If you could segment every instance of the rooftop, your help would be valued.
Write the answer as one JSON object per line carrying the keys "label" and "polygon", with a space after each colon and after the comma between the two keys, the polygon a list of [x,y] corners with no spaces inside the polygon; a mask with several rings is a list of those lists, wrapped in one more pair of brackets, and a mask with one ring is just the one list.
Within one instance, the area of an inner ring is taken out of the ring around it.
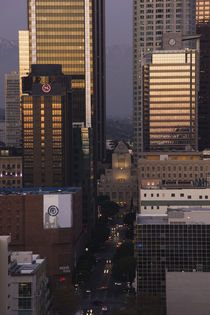
{"label": "rooftop", "polygon": [[164,225],[171,224],[205,224],[210,225],[210,208],[196,207],[192,207],[194,208],[168,208],[167,210],[167,214],[137,214],[136,221],[136,225],[141,224],[139,225],[146,224],[152,225],[159,224],[166,224]]}
{"label": "rooftop", "polygon": [[19,195],[38,194],[42,195],[43,194],[53,194],[57,193],[62,194],[73,193],[77,192],[82,188],[78,187],[33,187],[29,188],[0,188],[0,195],[7,195],[14,194]]}

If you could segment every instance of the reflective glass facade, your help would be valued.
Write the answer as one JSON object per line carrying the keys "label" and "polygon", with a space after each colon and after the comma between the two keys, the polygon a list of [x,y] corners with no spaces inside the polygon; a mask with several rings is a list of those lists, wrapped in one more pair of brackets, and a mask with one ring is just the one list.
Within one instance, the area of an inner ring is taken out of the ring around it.
{"label": "reflective glass facade", "polygon": [[206,23],[210,22],[210,0],[196,0],[196,22],[199,23]]}
{"label": "reflective glass facade", "polygon": [[[195,34],[196,29],[195,18],[196,0],[154,0],[150,1],[146,0],[133,0],[133,52],[134,56],[133,61],[133,111],[134,133],[134,158],[136,163],[141,154],[144,149],[143,138],[144,138],[143,123],[143,112],[142,75],[142,60],[145,54],[154,50],[161,49],[163,32],[181,32],[185,35]],[[187,42],[185,47],[188,47],[191,43]]]}
{"label": "reflective glass facade", "polygon": [[[105,152],[105,76],[105,69],[104,42],[105,35],[104,28],[104,0],[64,0],[60,1],[56,0],[28,0],[28,22],[29,36],[30,58],[30,64],[61,64],[64,75],[83,75],[83,79],[75,84],[85,88],[85,106],[83,106],[86,114],[81,116],[85,119],[85,123],[86,127],[94,127],[94,132],[96,152],[98,159],[103,159]],[[77,116],[72,118],[74,122],[81,121]]]}
{"label": "reflective glass facade", "polygon": [[152,54],[152,63],[144,67],[144,134],[145,132],[144,140],[145,150],[185,150],[186,148],[196,150],[197,148],[197,97],[196,78],[197,68],[197,55],[196,51],[188,50],[184,51],[161,52]]}
{"label": "reflective glass facade", "polygon": [[72,100],[77,92],[79,94],[81,89],[71,89],[71,77],[63,75],[59,66],[47,66],[33,65],[31,74],[23,80],[22,113],[23,139],[23,165],[24,187],[49,187],[70,186],[72,177],[71,171],[72,125]]}

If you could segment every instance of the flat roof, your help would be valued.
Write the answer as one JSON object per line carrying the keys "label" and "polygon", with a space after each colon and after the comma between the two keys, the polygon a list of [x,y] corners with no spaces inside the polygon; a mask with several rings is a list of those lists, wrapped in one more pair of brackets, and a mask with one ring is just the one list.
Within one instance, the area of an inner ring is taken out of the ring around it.
{"label": "flat roof", "polygon": [[82,187],[33,187],[29,188],[0,188],[0,195],[7,195],[14,194],[18,195],[18,194],[22,195],[35,194],[48,194],[57,193],[61,194],[72,193],[78,192],[81,188]]}

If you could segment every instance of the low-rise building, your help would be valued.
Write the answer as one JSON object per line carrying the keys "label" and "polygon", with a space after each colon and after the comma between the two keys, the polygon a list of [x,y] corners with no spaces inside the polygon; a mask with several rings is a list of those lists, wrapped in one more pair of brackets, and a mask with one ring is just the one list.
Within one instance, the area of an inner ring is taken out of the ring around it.
{"label": "low-rise building", "polygon": [[204,152],[144,152],[141,159],[138,160],[138,177],[139,185],[144,187],[147,186],[154,186],[154,180],[159,180],[161,185],[167,187],[185,187],[206,186],[208,182],[208,178],[210,171],[210,159],[205,158]]}
{"label": "low-rise building", "polygon": [[105,169],[105,173],[100,176],[97,187],[98,195],[104,195],[109,196],[111,200],[117,203],[122,206],[127,206],[128,208],[132,205],[137,208],[137,180],[136,169],[133,165],[131,159],[131,154],[123,141],[120,141],[116,147],[112,155],[112,168],[108,169]]}
{"label": "low-rise building", "polygon": [[17,149],[5,147],[6,148],[0,148],[0,188],[21,188],[22,186],[22,157]]}
{"label": "low-rise building", "polygon": [[40,259],[39,255],[35,255],[31,252],[12,252],[8,250],[8,245],[10,241],[10,236],[0,236],[0,256],[4,263],[0,262],[0,274],[1,278],[0,287],[0,311],[1,315],[29,314],[34,315],[46,315],[50,314],[50,298],[49,289],[47,288],[48,280],[46,276],[46,263],[45,259]]}

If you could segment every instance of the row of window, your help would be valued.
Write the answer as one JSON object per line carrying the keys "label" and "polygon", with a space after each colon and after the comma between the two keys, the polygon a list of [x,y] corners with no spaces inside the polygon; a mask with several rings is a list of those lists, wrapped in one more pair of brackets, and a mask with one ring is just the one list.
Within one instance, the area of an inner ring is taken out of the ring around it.
{"label": "row of window", "polygon": [[[178,194],[172,193],[171,193],[170,197],[175,197],[179,198],[180,197],[187,197],[188,199],[192,199],[192,196],[190,195],[186,195],[183,193]],[[148,194],[144,193],[144,197],[161,197],[159,193],[153,194],[155,193],[152,193]],[[208,195],[202,196],[204,195],[199,195],[199,199],[208,199]],[[164,195],[166,194],[164,193],[162,193],[162,197],[164,198],[165,196],[166,198],[168,197]]]}

